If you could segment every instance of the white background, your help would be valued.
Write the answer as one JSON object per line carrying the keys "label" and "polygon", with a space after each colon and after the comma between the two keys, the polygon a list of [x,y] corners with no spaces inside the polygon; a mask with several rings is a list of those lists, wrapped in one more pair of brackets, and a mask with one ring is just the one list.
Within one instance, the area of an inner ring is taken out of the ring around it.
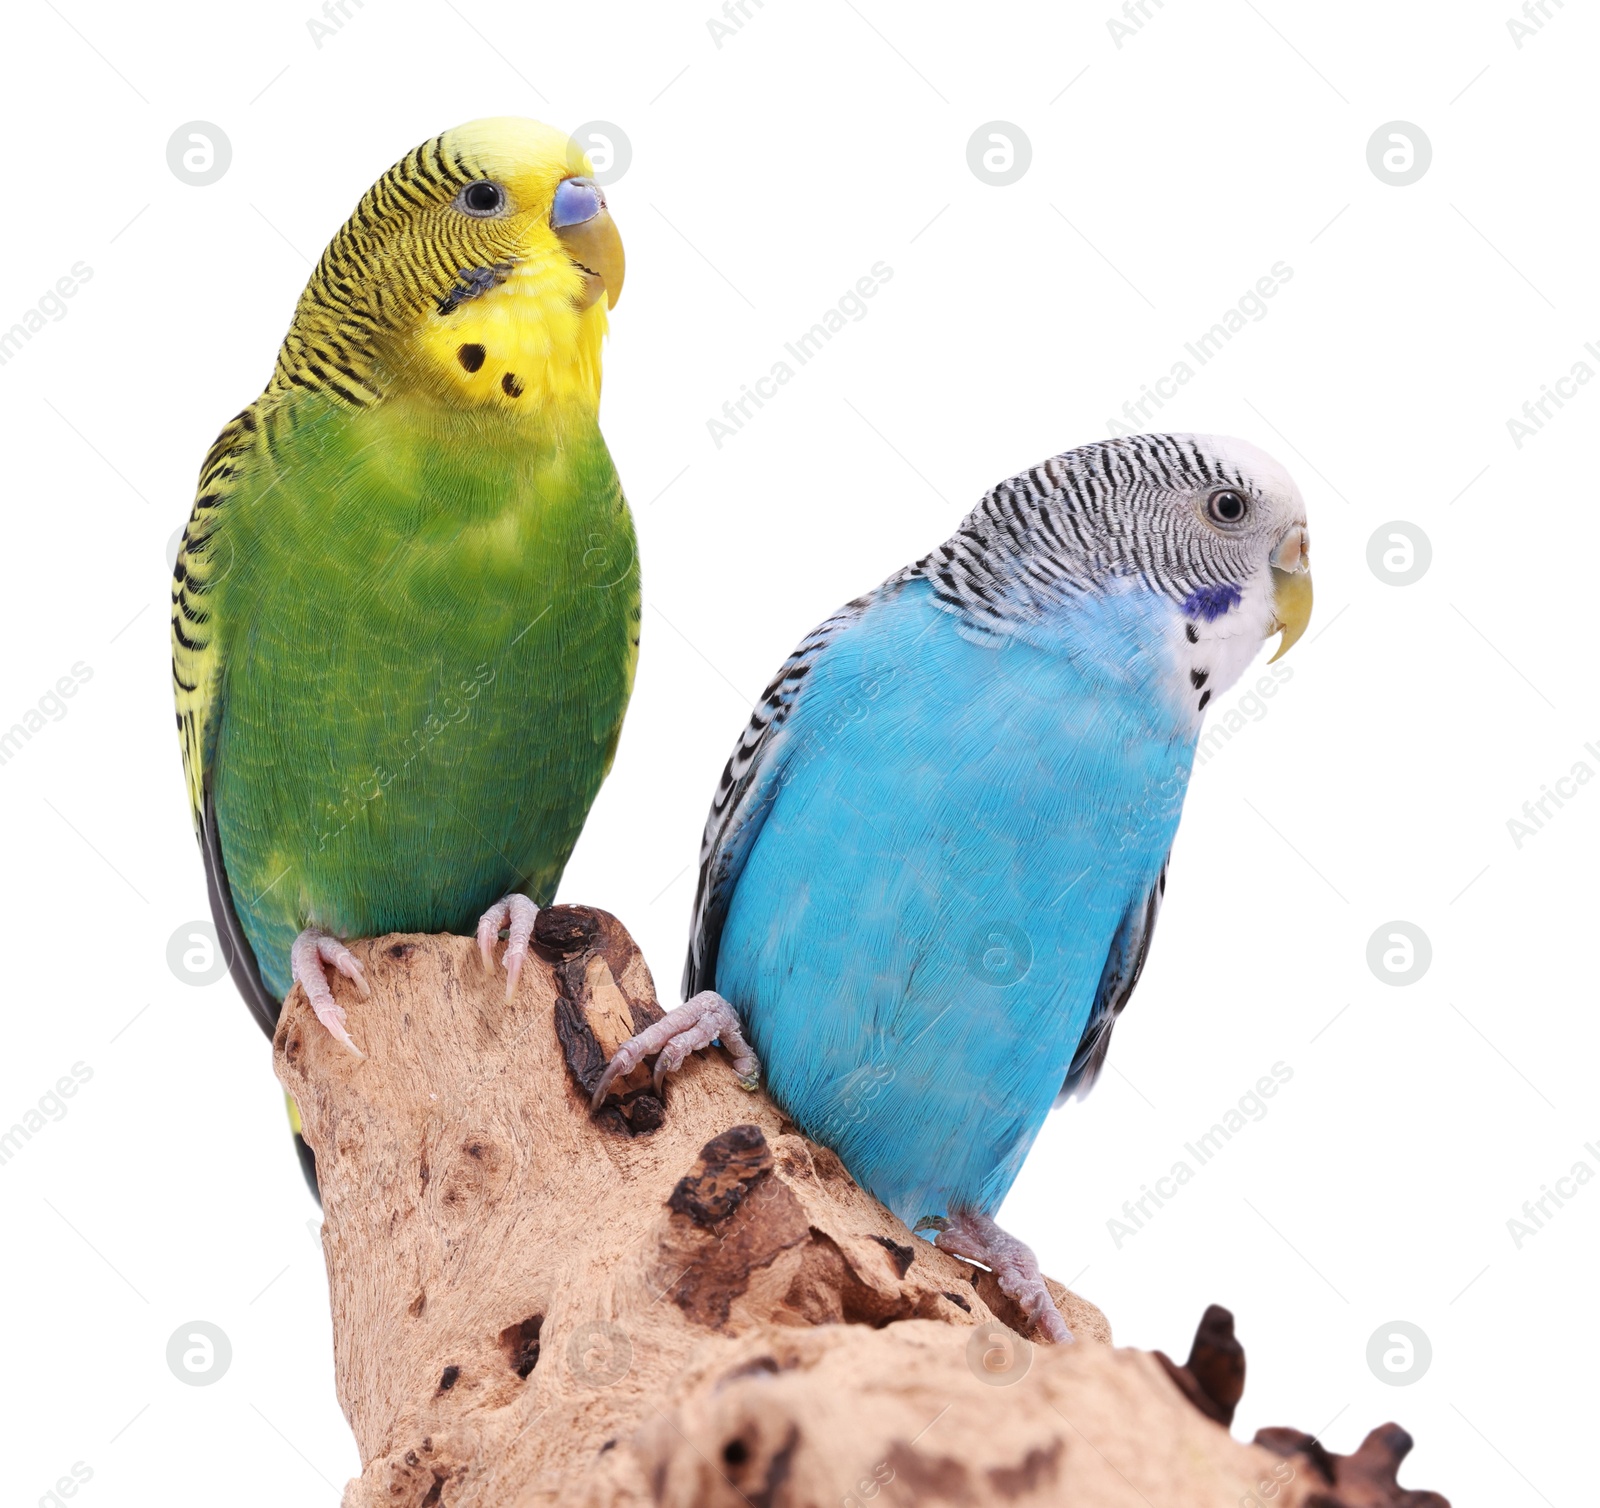
{"label": "white background", "polygon": [[[985,487],[1028,464],[1091,439],[1278,261],[1293,279],[1149,425],[1245,435],[1287,463],[1309,502],[1319,606],[1280,695],[1195,774],[1151,963],[1094,1099],[1051,1118],[1002,1218],[1111,1316],[1119,1341],[1183,1353],[1208,1301],[1234,1308],[1251,1370],[1235,1433],[1292,1423],[1344,1452],[1392,1416],[1419,1440],[1402,1478],[1471,1506],[1588,1501],[1600,1187],[1586,1186],[1518,1249],[1506,1223],[1597,1140],[1591,874],[1600,789],[1589,785],[1517,849],[1506,822],[1600,740],[1593,667],[1594,387],[1517,448],[1505,423],[1600,340],[1594,284],[1594,15],[1569,4],[1516,47],[1509,1],[1411,5],[1172,0],[1117,47],[1104,4],[970,8],[895,0],[769,0],[717,47],[698,3],[581,5],[372,0],[315,46],[309,1],[206,7],[16,0],[6,20],[7,235],[0,242],[0,329],[83,260],[93,276],[0,371],[7,577],[0,727],[9,726],[80,660],[93,678],[0,772],[6,962],[0,1129],[82,1062],[93,1077],[0,1171],[5,1269],[8,1498],[30,1504],[81,1461],[85,1504],[198,1503],[332,1503],[358,1461],[333,1395],[323,1263],[264,1040],[226,981],[196,989],[168,970],[167,939],[207,911],[169,707],[166,554],[209,440],[260,389],[313,258],[372,179],[414,144],[459,121],[500,112],[622,126],[634,160],[609,193],[630,266],[606,361],[603,425],[639,521],[646,607],[638,685],[620,749],[562,890],[624,917],[675,1002],[699,833],[719,767],[770,671],[819,618],[945,537]],[[705,423],[879,260],[894,276],[848,329],[720,450]],[[1254,1124],[1118,1250],[1106,1223],[1279,1060],[1294,1076]],[[234,1361],[217,1386],[182,1387],[164,1362],[169,1334],[197,1318],[227,1332]],[[198,118],[227,133],[233,165],[209,188],[179,182],[164,155],[174,129]],[[1395,188],[1368,169],[1368,137],[1396,118],[1422,127],[1435,155],[1419,183]],[[1365,962],[1369,936],[1395,918],[1426,932],[1434,962],[1409,988],[1383,984]],[[979,182],[965,156],[974,129],[999,118],[1027,133],[1032,167],[1009,188]],[[1368,1337],[1393,1319],[1421,1326],[1434,1350],[1426,1376],[1392,1388],[1367,1367]],[[1416,585],[1393,587],[1368,568],[1368,537],[1394,519],[1427,533],[1433,565]]]}

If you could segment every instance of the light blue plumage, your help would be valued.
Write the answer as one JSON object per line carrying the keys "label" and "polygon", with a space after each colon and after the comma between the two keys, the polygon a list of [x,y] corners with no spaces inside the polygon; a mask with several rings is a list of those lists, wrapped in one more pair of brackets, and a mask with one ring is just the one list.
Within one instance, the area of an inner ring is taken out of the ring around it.
{"label": "light blue plumage", "polygon": [[988,1264],[1050,1339],[1068,1336],[1028,1250],[992,1222],[1052,1104],[1091,1085],[1148,949],[1206,702],[1236,679],[1274,630],[1297,639],[1311,611],[1304,504],[1282,468],[1244,442],[1193,436],[1142,436],[1069,451],[993,489],[946,545],[821,624],[781,669],[727,766],[707,826],[683,1006],[622,1049],[613,1070],[658,1050],[657,1077],[718,1036],[748,1080],[761,1060],[772,1098],[904,1221],[940,1229],[939,1245]]}
{"label": "light blue plumage", "polygon": [[[774,1097],[805,1130],[837,1151],[855,1176],[908,1224],[960,1208],[996,1211],[1061,1087],[1090,1015],[1113,937],[1130,909],[1143,911],[1175,832],[1195,737],[1186,709],[1161,705],[1126,668],[1137,665],[1151,603],[1144,594],[1090,599],[1071,621],[998,643],[973,641],[920,580],[882,592],[818,659],[784,731],[774,797],[733,894],[720,942],[715,988],[741,1012]],[[1063,652],[1072,636],[1095,647],[1088,653]]]}

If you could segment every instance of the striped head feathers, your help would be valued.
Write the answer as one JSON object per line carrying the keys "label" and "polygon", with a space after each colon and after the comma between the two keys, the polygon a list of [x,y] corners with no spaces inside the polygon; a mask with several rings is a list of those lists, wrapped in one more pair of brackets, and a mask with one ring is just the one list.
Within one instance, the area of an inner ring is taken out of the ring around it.
{"label": "striped head feathers", "polygon": [[445,132],[411,151],[374,183],[327,247],[302,295],[266,395],[270,398],[297,388],[317,390],[358,408],[398,392],[425,393],[445,403],[531,413],[551,404],[598,404],[601,341],[623,282],[622,245],[586,156],[564,133],[527,119],[499,118],[476,121]]}
{"label": "striped head feathers", "polygon": [[984,496],[951,538],[907,573],[927,579],[944,605],[960,613],[976,632],[1003,636],[1029,622],[1049,621],[1058,605],[1091,595],[1139,588],[1165,598],[1174,610],[1168,617],[1181,649],[1187,675],[1194,657],[1223,659],[1205,689],[1203,679],[1192,682],[1198,698],[1234,679],[1272,633],[1283,632],[1280,655],[1303,633],[1312,607],[1305,505],[1293,480],[1275,460],[1246,441],[1226,437],[1170,434],[1123,437],[1067,451],[1001,483]]}

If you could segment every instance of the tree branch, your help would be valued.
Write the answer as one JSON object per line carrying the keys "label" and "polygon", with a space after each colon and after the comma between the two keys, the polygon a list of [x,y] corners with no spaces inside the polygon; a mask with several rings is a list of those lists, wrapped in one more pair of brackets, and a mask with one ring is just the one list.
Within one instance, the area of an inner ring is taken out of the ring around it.
{"label": "tree branch", "polygon": [[[1078,1345],[1034,1347],[1015,1332],[1023,1318],[986,1273],[919,1240],[852,1181],[835,1155],[801,1136],[764,1094],[743,1092],[718,1055],[696,1055],[658,1099],[641,1068],[591,1117],[587,1099],[612,1049],[660,1013],[645,960],[616,919],[584,907],[541,911],[531,961],[513,1002],[464,937],[395,936],[353,945],[373,991],[366,1001],[337,984],[367,1059],[353,1059],[322,1030],[297,988],[283,1010],[274,1046],[278,1075],[297,1101],[322,1183],[338,1394],[364,1466],[345,1491],[345,1508],[608,1508],[895,1504],[1237,1505],[1272,1484],[1263,1504],[1338,1503],[1337,1462],[1307,1437],[1280,1430],[1273,1450],[1237,1443],[1225,1431],[1244,1371],[1226,1311],[1211,1311],[1184,1369],[1152,1353],[1113,1349],[1100,1311],[1052,1284]],[[1396,1489],[1394,1497],[1351,1496],[1346,1505],[1443,1503]]]}

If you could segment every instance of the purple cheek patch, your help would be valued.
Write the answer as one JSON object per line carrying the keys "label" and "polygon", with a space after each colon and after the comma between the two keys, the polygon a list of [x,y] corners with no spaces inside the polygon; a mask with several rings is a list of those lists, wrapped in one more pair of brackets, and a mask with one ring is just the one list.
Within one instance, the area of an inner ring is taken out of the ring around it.
{"label": "purple cheek patch", "polygon": [[1242,594],[1239,586],[1229,583],[1202,587],[1195,590],[1182,604],[1183,612],[1190,617],[1197,617],[1207,622],[1213,621],[1239,604]]}

